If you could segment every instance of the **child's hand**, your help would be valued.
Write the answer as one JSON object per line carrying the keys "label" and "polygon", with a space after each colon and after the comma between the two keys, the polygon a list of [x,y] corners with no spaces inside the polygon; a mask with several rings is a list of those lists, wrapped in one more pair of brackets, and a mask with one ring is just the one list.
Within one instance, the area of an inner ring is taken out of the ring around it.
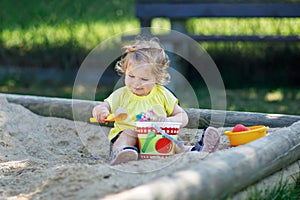
{"label": "child's hand", "polygon": [[97,121],[101,123],[105,123],[105,121],[106,117],[110,114],[109,109],[107,107],[100,104],[100,105],[95,106],[92,113],[93,117],[97,119]]}
{"label": "child's hand", "polygon": [[160,116],[156,118],[153,120],[156,122],[168,122],[169,121],[167,117]]}

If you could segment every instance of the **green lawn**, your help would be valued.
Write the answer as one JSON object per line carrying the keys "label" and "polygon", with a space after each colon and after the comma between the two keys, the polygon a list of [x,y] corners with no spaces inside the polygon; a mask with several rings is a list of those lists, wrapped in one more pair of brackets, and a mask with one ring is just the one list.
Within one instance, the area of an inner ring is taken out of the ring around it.
{"label": "green lawn", "polygon": [[[88,0],[84,1],[78,0],[55,0],[50,2],[29,0],[25,1],[11,0],[1,0],[0,7],[3,8],[0,14],[1,23],[0,24],[0,43],[3,48],[21,48],[20,51],[28,51],[35,48],[60,47],[71,43],[75,46],[89,50],[93,49],[100,42],[108,38],[113,35],[139,28],[138,20],[134,16],[134,0],[129,0],[125,1],[117,0],[108,1],[104,0],[96,1]],[[272,19],[268,18],[240,19],[233,18],[227,19],[205,19],[192,19],[188,21],[187,29],[190,33],[207,35],[212,34],[226,34],[230,35],[239,34],[244,34],[248,35],[255,34],[269,34],[288,35],[300,33],[300,19],[293,19],[286,18]],[[170,22],[166,19],[159,18],[154,20],[152,26],[166,29],[170,28]]]}
{"label": "green lawn", "polygon": [[[125,1],[119,0],[108,1],[104,0],[95,1],[89,0],[67,0],[41,1],[29,0],[25,1],[11,0],[0,0],[0,6],[2,10],[0,14],[0,65],[8,66],[12,65],[24,67],[29,66],[71,68],[80,64],[85,56],[102,41],[114,35],[133,30],[139,27],[139,22],[134,16],[134,0]],[[227,44],[202,43],[201,45],[214,57],[214,61],[219,66],[224,80],[230,80],[233,73],[241,74],[253,71],[254,67],[259,68],[263,66],[272,72],[275,68],[281,68],[271,81],[274,85],[268,88],[263,82],[240,88],[236,86],[226,85],[227,105],[227,110],[246,111],[292,114],[300,115],[300,93],[295,83],[291,88],[287,83],[283,86],[283,81],[274,81],[282,75],[281,71],[290,70],[290,65],[297,72],[300,45],[293,46],[289,44],[281,48],[280,45],[260,46],[252,44],[239,43]],[[277,34],[281,35],[300,34],[300,19],[289,19],[285,18],[279,19],[232,19],[189,19],[188,24],[188,31],[195,34],[226,34],[230,35],[239,34]],[[29,94],[45,96],[72,97],[73,83],[65,84],[46,84],[35,81],[29,82],[23,82],[21,77],[1,77],[0,84],[0,92]],[[201,108],[210,108],[210,97],[205,88],[195,88]],[[154,20],[152,26],[170,29],[170,22],[166,19],[159,18]],[[98,88],[97,99],[101,100],[111,92],[105,88]],[[263,73],[259,73],[249,80],[249,83],[264,79]],[[275,47],[283,49],[279,52]],[[233,59],[238,63],[232,63]],[[257,80],[254,78],[260,76]]]}

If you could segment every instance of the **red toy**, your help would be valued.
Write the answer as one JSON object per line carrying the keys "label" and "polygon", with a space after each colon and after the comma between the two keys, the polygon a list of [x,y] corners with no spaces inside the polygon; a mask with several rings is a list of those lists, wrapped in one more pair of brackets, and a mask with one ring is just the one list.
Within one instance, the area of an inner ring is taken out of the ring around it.
{"label": "red toy", "polygon": [[237,124],[237,126],[236,124],[232,130],[232,132],[241,132],[251,130],[249,128],[241,124]]}

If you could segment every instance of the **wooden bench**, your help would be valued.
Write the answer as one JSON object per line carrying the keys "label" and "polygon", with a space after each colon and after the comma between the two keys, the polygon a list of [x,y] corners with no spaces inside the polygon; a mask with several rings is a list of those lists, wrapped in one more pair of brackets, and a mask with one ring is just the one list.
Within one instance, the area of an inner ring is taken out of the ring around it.
{"label": "wooden bench", "polygon": [[[300,3],[251,3],[244,1],[248,3],[236,3],[232,2],[228,3],[211,3],[211,1],[204,1],[210,3],[203,3],[203,0],[192,0],[182,1],[176,0],[170,1],[159,1],[137,0],[135,7],[135,15],[140,21],[141,28],[146,27],[151,27],[151,21],[155,18],[166,18],[170,19],[171,25],[171,29],[185,33],[186,33],[185,23],[187,19],[194,18],[259,18],[263,17],[270,18],[295,18],[300,17]],[[251,41],[280,42],[300,42],[300,35],[188,35],[192,38],[198,41]]]}

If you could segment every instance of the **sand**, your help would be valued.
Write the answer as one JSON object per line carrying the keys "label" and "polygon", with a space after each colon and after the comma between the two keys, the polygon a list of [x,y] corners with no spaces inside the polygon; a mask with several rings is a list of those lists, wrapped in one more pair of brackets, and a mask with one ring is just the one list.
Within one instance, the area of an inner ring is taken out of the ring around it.
{"label": "sand", "polygon": [[[210,156],[206,153],[190,153],[178,154],[168,158],[160,158],[148,160],[140,160],[112,167],[108,164],[109,144],[106,136],[109,130],[107,127],[81,122],[76,122],[60,118],[46,117],[40,116],[19,105],[8,103],[5,98],[0,98],[0,199],[100,199],[105,196],[116,193],[135,187],[139,185],[148,183],[156,179],[187,168],[193,165],[201,165],[202,160],[206,159]],[[182,129],[179,134],[183,140],[188,141],[186,144],[192,144],[201,137],[202,130],[192,129]],[[218,151],[226,151],[230,146],[227,137],[222,134],[221,141]],[[224,133],[224,128],[219,130]]]}

